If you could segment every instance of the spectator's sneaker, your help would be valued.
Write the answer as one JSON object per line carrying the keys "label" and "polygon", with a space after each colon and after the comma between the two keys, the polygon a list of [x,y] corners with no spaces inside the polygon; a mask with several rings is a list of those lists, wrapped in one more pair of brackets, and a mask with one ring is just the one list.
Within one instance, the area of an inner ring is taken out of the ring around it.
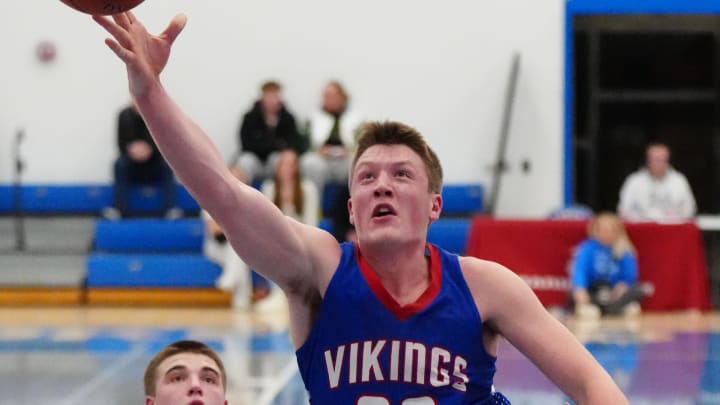
{"label": "spectator's sneaker", "polygon": [[253,303],[253,310],[259,312],[270,312],[285,309],[287,308],[287,300],[285,295],[280,288],[276,286],[272,286],[268,294],[264,297],[258,300]]}
{"label": "spectator's sneaker", "polygon": [[238,284],[238,277],[230,271],[224,271],[218,279],[217,279],[215,284],[218,289],[231,292],[235,290]]}
{"label": "spectator's sneaker", "polygon": [[251,303],[256,303],[264,299],[269,296],[270,292],[270,288],[268,286],[262,285],[264,286],[254,287],[252,288],[251,299]]}
{"label": "spectator's sneaker", "polygon": [[122,216],[120,211],[117,209],[113,207],[107,207],[102,210],[101,214],[103,218],[110,220],[116,220],[121,219]]}
{"label": "spectator's sneaker", "polygon": [[165,214],[165,219],[172,220],[178,219],[183,217],[184,213],[183,210],[177,207],[173,207],[168,210]]}
{"label": "spectator's sneaker", "polygon": [[594,319],[599,319],[601,315],[600,307],[599,309],[596,305],[590,304],[584,304],[580,305],[576,305],[575,310],[575,314],[577,318],[585,320]]}
{"label": "spectator's sneaker", "polygon": [[639,303],[637,302],[633,302],[629,303],[624,307],[622,311],[622,315],[626,317],[632,317],[639,316],[641,313],[641,307]]}

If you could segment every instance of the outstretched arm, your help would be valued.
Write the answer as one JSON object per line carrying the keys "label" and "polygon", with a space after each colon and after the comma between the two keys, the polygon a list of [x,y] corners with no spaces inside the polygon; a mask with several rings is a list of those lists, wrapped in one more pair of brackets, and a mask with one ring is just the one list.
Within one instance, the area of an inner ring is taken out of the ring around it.
{"label": "outstretched arm", "polygon": [[528,285],[508,269],[496,263],[466,257],[462,259],[463,272],[485,322],[497,331],[526,356],[565,393],[579,405],[628,404],[628,401],[609,375],[569,331],[546,311]]}
{"label": "outstretched arm", "polygon": [[231,174],[220,153],[200,127],[189,118],[169,96],[161,84],[159,76],[168,61],[172,44],[187,23],[184,15],[177,15],[159,36],[150,35],[131,12],[113,15],[113,20],[98,16],[92,18],[113,36],[105,41],[108,46],[126,65],[131,94],[158,147],[175,172],[180,181],[186,186],[199,203],[220,225],[238,253],[247,263],[283,287],[305,283],[315,278],[313,272],[320,264],[320,254],[331,262],[340,256],[339,248],[330,235],[287,218],[275,206],[256,190],[243,184]]}

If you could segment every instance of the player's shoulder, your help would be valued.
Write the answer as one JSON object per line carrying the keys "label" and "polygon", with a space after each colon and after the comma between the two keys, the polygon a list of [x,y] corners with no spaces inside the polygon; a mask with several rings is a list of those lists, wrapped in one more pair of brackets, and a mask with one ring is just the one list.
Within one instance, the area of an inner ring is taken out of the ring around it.
{"label": "player's shoulder", "polygon": [[499,263],[472,257],[460,257],[461,270],[478,309],[484,320],[491,321],[510,312],[521,310],[533,303],[529,299],[533,294],[527,283],[509,268]]}
{"label": "player's shoulder", "polygon": [[[304,290],[308,288],[317,289],[322,295],[340,262],[343,253],[340,245],[333,236],[326,231],[320,228],[304,224],[294,219],[288,217],[288,219],[296,230],[298,236],[302,239],[305,252],[297,260],[308,260],[306,266],[312,270],[309,276],[306,274],[299,280],[295,280],[294,286],[303,288],[298,288],[301,294],[305,294]],[[286,291],[286,294],[290,294],[294,291]]]}
{"label": "player's shoulder", "polygon": [[464,256],[460,255],[462,256],[458,256],[458,260],[463,271],[466,269],[472,271],[492,271],[493,268],[504,267],[499,263],[489,260],[479,258],[472,256]]}
{"label": "player's shoulder", "polygon": [[459,256],[459,264],[464,277],[469,287],[473,290],[479,288],[484,290],[489,289],[493,289],[507,283],[514,283],[518,277],[507,267],[499,263],[492,261],[469,256]]}

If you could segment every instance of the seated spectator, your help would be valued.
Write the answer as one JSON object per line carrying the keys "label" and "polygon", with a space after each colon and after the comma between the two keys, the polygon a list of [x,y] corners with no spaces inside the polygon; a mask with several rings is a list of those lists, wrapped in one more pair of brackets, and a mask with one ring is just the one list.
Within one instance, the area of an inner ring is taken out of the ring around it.
{"label": "seated spectator", "polygon": [[[222,272],[220,276],[216,281],[217,288],[233,293],[233,307],[241,309],[248,308],[251,302],[251,280],[248,267],[235,251],[228,241],[222,229],[206,210],[201,210],[201,216],[205,224],[205,235],[203,243],[203,253],[210,260],[222,267]],[[242,172],[235,167],[231,167],[231,171],[240,182],[245,180]]]}
{"label": "seated spectator", "polygon": [[301,152],[303,140],[297,128],[295,118],[286,108],[283,103],[280,84],[273,81],[267,81],[261,87],[261,95],[259,100],[255,102],[251,110],[243,116],[240,132],[240,154],[236,163],[249,184],[272,177],[279,152],[285,149],[291,148]]}
{"label": "seated spectator", "polygon": [[122,110],[118,116],[117,139],[119,150],[119,156],[114,165],[114,206],[103,209],[103,216],[109,219],[114,219],[131,214],[129,203],[130,188],[134,185],[141,184],[159,186],[162,200],[162,210],[166,218],[173,219],[183,216],[182,211],[175,206],[176,185],[173,173],[155,144],[144,121],[133,104]]}
{"label": "seated spectator", "polygon": [[576,315],[583,317],[596,317],[602,314],[616,315],[620,314],[633,315],[640,313],[639,300],[651,292],[647,286],[638,283],[637,261],[634,248],[627,235],[622,221],[614,214],[605,212],[597,215],[588,224],[588,238],[577,247],[570,266],[572,298]]}
{"label": "seated spectator", "polygon": [[342,85],[336,81],[331,81],[324,87],[322,109],[311,117],[309,130],[312,152],[307,153],[302,157],[301,164],[303,175],[313,181],[318,191],[322,193],[326,183],[333,182],[346,182],[349,170],[349,160],[354,149],[357,134],[361,128],[362,122],[360,115],[349,107],[349,98]]}
{"label": "seated spectator", "polygon": [[669,147],[661,143],[651,143],[646,150],[646,166],[630,175],[625,181],[620,191],[620,198],[618,208],[619,215],[626,221],[682,222],[691,220],[696,212],[696,203],[686,177],[670,165],[670,152]]}
{"label": "seated spectator", "polygon": [[144,389],[146,397],[146,404],[153,405],[201,404],[210,405],[227,405],[226,395],[227,381],[224,365],[218,354],[205,344],[200,342],[189,340],[182,340],[167,345],[153,357],[147,366],[144,375]]}
{"label": "seated spectator", "polygon": [[312,182],[302,178],[299,166],[299,159],[296,152],[288,149],[279,154],[276,170],[272,180],[267,180],[262,184],[261,191],[282,210],[285,215],[292,217],[302,223],[314,226],[318,226],[320,208],[318,191]]}
{"label": "seated spectator", "polygon": [[[291,217],[302,223],[314,226],[318,226],[320,209],[318,192],[313,183],[307,179],[303,179],[300,172],[298,155],[295,151],[287,149],[280,153],[277,164],[275,174],[272,180],[267,180],[262,184],[261,191],[269,199],[287,216]],[[274,286],[260,275],[254,273],[254,288],[253,295],[258,302],[266,296],[270,296],[261,305],[270,306],[265,303],[274,301],[272,297],[278,297],[283,294],[280,289]]]}

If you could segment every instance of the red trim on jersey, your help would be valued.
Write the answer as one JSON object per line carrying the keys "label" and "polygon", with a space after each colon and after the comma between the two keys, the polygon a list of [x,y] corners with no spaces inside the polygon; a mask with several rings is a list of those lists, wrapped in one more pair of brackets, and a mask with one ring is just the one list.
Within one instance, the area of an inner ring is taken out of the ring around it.
{"label": "red trim on jersey", "polygon": [[375,272],[371,267],[364,259],[357,244],[355,246],[355,251],[359,267],[364,278],[372,291],[384,306],[400,320],[404,320],[425,308],[436,297],[440,290],[441,284],[441,264],[439,252],[436,247],[428,243],[425,249],[429,251],[430,263],[430,283],[426,289],[414,302],[404,305],[400,305],[386,289]]}

